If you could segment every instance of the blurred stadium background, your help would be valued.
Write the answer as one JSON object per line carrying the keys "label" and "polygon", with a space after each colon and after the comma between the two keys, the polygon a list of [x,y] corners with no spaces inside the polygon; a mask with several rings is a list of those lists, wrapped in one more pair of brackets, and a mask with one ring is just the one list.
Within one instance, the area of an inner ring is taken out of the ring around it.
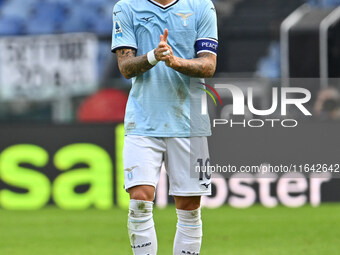
{"label": "blurred stadium background", "polygon": [[[128,196],[122,188],[123,183],[122,150],[124,131],[122,125],[130,83],[120,75],[115,55],[111,53],[112,9],[117,0],[0,0],[0,254],[131,254],[125,227]],[[297,84],[312,91],[312,100],[309,106],[316,119],[337,120],[340,107],[340,0],[215,0],[219,26],[219,56],[216,78],[245,79],[240,86],[253,87],[259,91],[257,104],[261,106],[273,86],[293,86],[295,77],[309,81]],[[316,180],[300,178],[293,187],[277,180],[271,184],[269,194],[262,190],[260,181],[251,181],[240,187],[220,178],[213,183],[214,195],[204,200],[205,237],[201,254],[340,254],[340,248],[340,187],[339,180],[327,178]],[[157,191],[155,214],[161,254],[171,254],[172,239],[175,228],[175,216],[171,198],[166,193],[167,180],[163,173],[161,180],[163,188]],[[335,128],[325,142],[334,141],[335,153],[339,153],[339,136]],[[221,118],[229,115],[227,107],[210,113]],[[240,149],[247,147],[247,141],[241,141]],[[221,98],[227,105],[230,99],[226,96]]]}

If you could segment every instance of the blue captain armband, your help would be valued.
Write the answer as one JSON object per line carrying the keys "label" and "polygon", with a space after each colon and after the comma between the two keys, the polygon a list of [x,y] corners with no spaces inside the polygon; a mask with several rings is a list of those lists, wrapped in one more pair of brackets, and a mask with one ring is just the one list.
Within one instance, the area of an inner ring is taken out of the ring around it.
{"label": "blue captain armband", "polygon": [[205,52],[213,53],[211,54],[217,55],[218,45],[218,41],[214,39],[210,38],[201,38],[197,40],[195,44],[195,49],[197,54]]}

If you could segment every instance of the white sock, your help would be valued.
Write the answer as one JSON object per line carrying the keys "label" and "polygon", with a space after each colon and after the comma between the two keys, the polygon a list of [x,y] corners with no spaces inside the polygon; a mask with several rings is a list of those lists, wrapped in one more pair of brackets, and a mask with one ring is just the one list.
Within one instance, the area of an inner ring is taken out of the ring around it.
{"label": "white sock", "polygon": [[178,219],[176,236],[175,237],[173,255],[179,255],[188,254],[199,255],[201,246],[202,238],[202,229],[201,212],[200,208],[192,211],[181,210],[177,209],[177,213]]}
{"label": "white sock", "polygon": [[130,200],[129,214],[128,219],[128,227],[131,246],[133,251],[134,255],[157,255],[157,241],[152,212],[153,208],[153,202],[144,201],[136,200]]}

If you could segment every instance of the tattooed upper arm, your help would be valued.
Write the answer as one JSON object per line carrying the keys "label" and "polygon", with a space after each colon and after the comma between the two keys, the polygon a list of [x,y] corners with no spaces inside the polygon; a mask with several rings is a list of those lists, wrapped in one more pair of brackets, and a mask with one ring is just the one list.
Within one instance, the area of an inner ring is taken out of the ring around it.
{"label": "tattooed upper arm", "polygon": [[217,60],[217,56],[214,54],[207,52],[203,52],[198,54],[198,58],[204,59],[205,64],[204,67],[205,70],[203,71],[206,73],[206,77],[212,77],[214,74],[216,70]]}
{"label": "tattooed upper arm", "polygon": [[198,56],[197,54],[198,58],[204,58],[209,59],[210,62],[215,64],[216,67],[217,58],[218,57],[214,54],[207,52],[201,52],[203,53],[199,53]]}
{"label": "tattooed upper arm", "polygon": [[127,48],[123,48],[116,50],[116,53],[119,58],[121,58],[132,57],[130,56],[135,57],[136,55],[136,51],[135,49]]}
{"label": "tattooed upper arm", "polygon": [[137,56],[136,55],[136,51],[135,49],[127,48],[124,48],[116,50],[117,60],[118,58],[118,63],[119,65],[123,64],[124,61],[129,58]]}

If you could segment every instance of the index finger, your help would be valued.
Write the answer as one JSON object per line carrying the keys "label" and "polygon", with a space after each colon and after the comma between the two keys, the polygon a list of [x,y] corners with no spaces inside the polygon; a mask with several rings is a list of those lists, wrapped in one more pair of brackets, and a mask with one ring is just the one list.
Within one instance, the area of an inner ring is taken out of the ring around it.
{"label": "index finger", "polygon": [[165,42],[167,42],[168,34],[168,30],[167,27],[164,31],[163,40]]}

